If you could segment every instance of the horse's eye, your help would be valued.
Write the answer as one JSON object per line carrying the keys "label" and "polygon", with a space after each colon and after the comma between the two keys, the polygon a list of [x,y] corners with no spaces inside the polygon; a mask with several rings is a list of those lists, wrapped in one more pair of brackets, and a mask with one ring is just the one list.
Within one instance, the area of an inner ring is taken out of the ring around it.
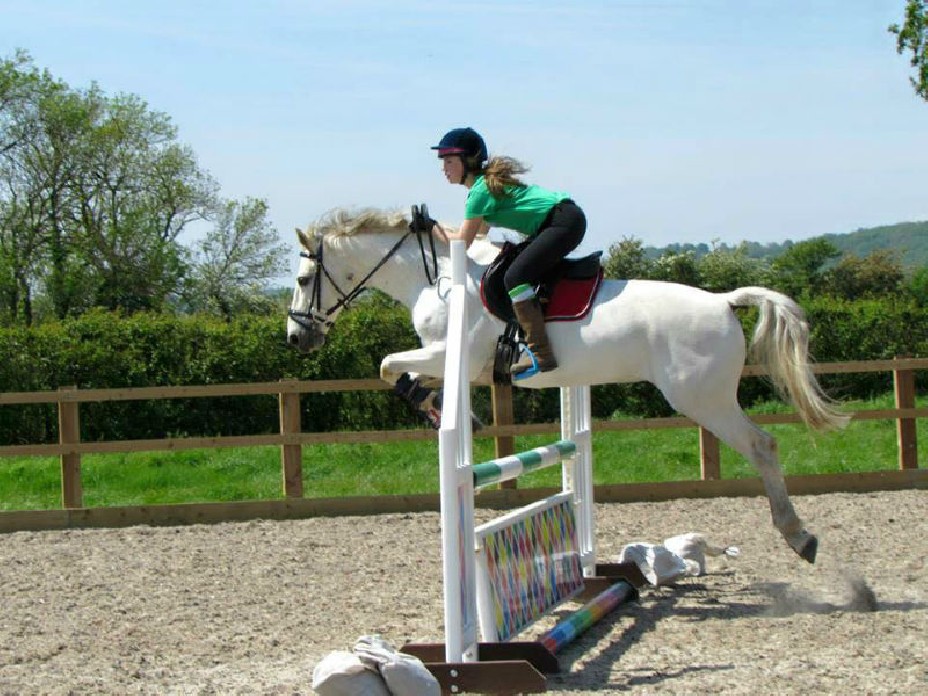
{"label": "horse's eye", "polygon": [[302,287],[304,287],[309,284],[310,280],[310,277],[305,276],[301,276],[297,278],[297,280],[298,284]]}

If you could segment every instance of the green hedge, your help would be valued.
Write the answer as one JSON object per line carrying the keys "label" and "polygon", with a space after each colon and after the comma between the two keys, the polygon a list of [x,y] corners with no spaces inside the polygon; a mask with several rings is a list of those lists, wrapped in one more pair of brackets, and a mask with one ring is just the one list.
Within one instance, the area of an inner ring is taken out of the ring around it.
{"label": "green hedge", "polygon": [[[53,390],[67,385],[90,388],[199,385],[291,379],[320,380],[376,377],[383,355],[418,346],[407,311],[376,294],[340,316],[321,351],[305,357],[286,344],[283,317],[243,316],[231,322],[203,317],[139,314],[124,316],[95,311],[72,320],[30,328],[0,329],[0,392]],[[189,436],[244,435],[277,432],[279,407],[273,395],[85,404],[81,408],[81,436],[85,441]],[[819,362],[890,358],[896,355],[928,356],[928,310],[886,301],[843,302],[823,299],[808,303],[813,358]],[[421,427],[421,422],[390,391],[317,394],[303,396],[303,428],[308,431]],[[595,418],[607,418],[617,413],[644,416],[670,415],[671,411],[655,387],[641,383],[593,387],[593,412]],[[0,444],[54,442],[57,438],[57,415],[54,405],[0,406]],[[823,376],[822,383],[837,398],[866,398],[892,388],[889,374]],[[551,421],[560,416],[557,390],[516,390],[515,415],[518,422]],[[739,396],[745,406],[772,398],[767,380],[754,378],[743,381]],[[473,404],[479,418],[490,420],[489,389],[476,389]],[[755,313],[746,311],[742,317],[747,334],[752,330]]]}
{"label": "green hedge", "polygon": [[[204,317],[137,314],[125,317],[96,310],[73,320],[27,329],[17,328],[0,330],[0,392],[53,390],[73,384],[81,388],[104,388],[199,385],[303,379],[308,380],[367,378],[377,376],[381,357],[394,350],[418,346],[406,312],[375,298],[344,314],[330,332],[324,350],[306,357],[285,343],[285,321],[280,317],[243,316],[231,322]],[[275,432],[278,428],[278,404],[275,396],[252,396],[93,403],[81,405],[81,437],[85,441],[193,436],[242,435]],[[387,429],[417,424],[418,420],[389,392],[348,392],[304,395],[302,421],[307,432],[340,429]],[[57,413],[54,405],[16,406],[0,406],[0,442],[6,444],[50,442],[57,440]]]}

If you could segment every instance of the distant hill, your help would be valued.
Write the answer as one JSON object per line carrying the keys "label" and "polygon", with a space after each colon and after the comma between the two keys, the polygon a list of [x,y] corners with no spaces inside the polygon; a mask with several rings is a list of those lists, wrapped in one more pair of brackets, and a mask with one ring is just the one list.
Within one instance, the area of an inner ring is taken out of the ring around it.
{"label": "distant hill", "polygon": [[928,266],[928,221],[900,223],[895,225],[858,230],[852,233],[840,235],[822,235],[843,252],[850,253],[862,258],[875,250],[893,249],[899,252],[904,266],[911,267]]}
{"label": "distant hill", "polygon": [[[906,222],[892,225],[863,229],[844,234],[828,234],[817,237],[826,239],[843,253],[850,254],[863,258],[875,250],[890,249],[898,252],[904,267],[919,267],[928,266],[928,221],[921,222]],[[780,243],[761,244],[754,242],[746,242],[748,255],[753,258],[772,259],[780,255],[795,243],[791,241]],[[698,258],[708,253],[711,249],[710,245],[704,244],[672,244],[665,247],[644,247],[648,257],[656,258],[669,251],[678,253],[692,250]],[[733,249],[731,245],[721,244],[722,248]]]}

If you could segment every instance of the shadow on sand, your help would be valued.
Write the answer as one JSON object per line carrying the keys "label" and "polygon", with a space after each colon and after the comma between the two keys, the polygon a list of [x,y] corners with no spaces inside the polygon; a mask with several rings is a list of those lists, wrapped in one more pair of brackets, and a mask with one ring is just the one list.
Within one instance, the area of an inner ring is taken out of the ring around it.
{"label": "shadow on sand", "polygon": [[[733,598],[722,601],[711,595],[707,585],[692,581],[655,588],[642,588],[643,600],[618,609],[614,618],[593,627],[576,645],[568,646],[559,656],[562,672],[549,676],[549,691],[568,693],[576,688],[569,687],[571,666],[577,661],[584,660],[583,671],[603,675],[603,682],[596,684],[585,683],[582,690],[618,692],[674,680],[688,673],[712,671],[719,672],[736,669],[734,664],[726,664],[687,666],[677,670],[630,669],[623,671],[625,678],[620,682],[608,680],[613,668],[627,651],[668,617],[693,621],[730,620],[749,618],[778,618],[800,614],[827,614],[840,612],[909,611],[927,609],[927,604],[910,602],[892,603],[878,601],[874,593],[863,579],[849,578],[849,599],[843,603],[821,601],[809,593],[795,589],[787,583],[758,583],[739,590]],[[617,621],[628,623],[619,637],[590,659],[585,654],[591,644],[598,643],[614,632]],[[728,575],[724,572],[714,575]]]}

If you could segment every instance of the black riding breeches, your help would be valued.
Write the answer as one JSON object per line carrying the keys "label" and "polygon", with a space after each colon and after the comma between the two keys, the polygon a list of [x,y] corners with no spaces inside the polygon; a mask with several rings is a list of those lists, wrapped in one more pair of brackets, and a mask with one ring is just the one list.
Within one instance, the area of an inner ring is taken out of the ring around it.
{"label": "black riding breeches", "polygon": [[520,285],[536,285],[565,257],[579,245],[583,239],[586,229],[586,219],[582,209],[572,201],[566,200],[556,204],[536,235],[532,237],[507,270],[504,277],[504,284],[507,292]]}

